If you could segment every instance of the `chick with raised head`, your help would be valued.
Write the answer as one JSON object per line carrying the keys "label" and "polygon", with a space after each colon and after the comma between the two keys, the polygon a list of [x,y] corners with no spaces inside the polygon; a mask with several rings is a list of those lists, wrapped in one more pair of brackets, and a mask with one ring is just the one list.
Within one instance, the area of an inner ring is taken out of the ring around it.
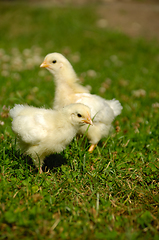
{"label": "chick with raised head", "polygon": [[47,156],[54,153],[59,153],[65,149],[67,145],[71,142],[78,132],[80,127],[88,124],[92,125],[92,121],[90,115],[90,108],[80,103],[75,104],[71,104],[62,108],[58,110],[39,108],[34,107],[25,105],[15,105],[10,111],[10,115],[13,120],[12,123],[12,128],[13,132],[17,135],[19,146],[24,153],[31,156],[33,160],[35,165],[39,170],[40,174],[42,171],[43,160]]}
{"label": "chick with raised head", "polygon": [[[88,152],[92,152],[98,143],[103,137],[107,137],[110,132],[112,122],[116,116],[121,113],[122,107],[119,101],[114,99],[112,100],[106,100],[98,95],[90,94],[87,88],[79,84],[77,76],[71,64],[62,54],[58,53],[49,53],[45,58],[43,62],[40,67],[48,69],[52,73],[54,77],[55,85],[55,93],[54,104],[53,108],[58,109],[71,103],[82,103],[86,105],[90,108],[91,112],[91,117],[93,120],[93,124],[88,130],[86,135],[88,138],[91,145]],[[81,134],[85,134],[86,126],[81,126],[78,133]]]}

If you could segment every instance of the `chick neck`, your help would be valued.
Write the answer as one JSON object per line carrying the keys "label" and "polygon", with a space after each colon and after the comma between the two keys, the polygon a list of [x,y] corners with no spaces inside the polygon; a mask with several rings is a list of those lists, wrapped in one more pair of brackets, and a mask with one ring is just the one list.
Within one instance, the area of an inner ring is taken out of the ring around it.
{"label": "chick neck", "polygon": [[60,71],[59,72],[54,74],[55,86],[56,88],[54,102],[54,108],[62,107],[74,102],[74,94],[79,93],[88,93],[89,91],[84,87],[78,83],[78,79],[76,74],[71,65],[69,68],[65,69],[64,68]]}

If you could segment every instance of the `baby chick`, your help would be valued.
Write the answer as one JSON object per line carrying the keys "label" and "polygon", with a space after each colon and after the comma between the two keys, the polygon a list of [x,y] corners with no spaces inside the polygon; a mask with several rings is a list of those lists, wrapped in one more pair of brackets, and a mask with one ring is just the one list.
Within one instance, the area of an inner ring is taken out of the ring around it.
{"label": "baby chick", "polygon": [[[89,128],[87,132],[87,136],[91,145],[88,152],[92,152],[102,137],[107,137],[109,133],[111,128],[111,124],[115,117],[121,113],[122,107],[119,101],[114,99],[112,100],[106,100],[96,95],[89,93],[88,89],[78,83],[78,79],[76,74],[71,64],[62,54],[58,53],[49,53],[45,58],[43,62],[39,67],[46,68],[54,75],[55,85],[56,89],[55,90],[54,109],[58,109],[62,107],[71,103],[82,103],[88,106],[91,110],[91,117],[93,120],[93,125]],[[84,134],[87,127],[83,126],[78,131],[79,134]]]}
{"label": "baby chick", "polygon": [[90,115],[90,108],[83,104],[77,103],[75,104],[71,104],[62,108],[58,110],[39,108],[34,107],[25,105],[15,105],[10,111],[10,115],[13,119],[12,124],[12,128],[13,132],[17,135],[19,145],[22,151],[33,158],[34,164],[38,168],[40,173],[42,172],[42,167],[44,158],[49,155],[54,153],[58,153],[64,150],[68,144],[72,141],[81,126],[88,124],[92,125],[92,121]]}

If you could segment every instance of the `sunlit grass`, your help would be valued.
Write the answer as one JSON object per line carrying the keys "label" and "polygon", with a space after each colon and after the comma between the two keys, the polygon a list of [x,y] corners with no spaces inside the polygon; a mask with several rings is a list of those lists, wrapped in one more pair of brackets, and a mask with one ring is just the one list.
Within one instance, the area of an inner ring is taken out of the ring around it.
{"label": "sunlit grass", "polygon": [[[42,7],[22,5],[2,5],[0,11],[1,18],[0,23],[1,36],[0,41],[0,92],[0,141],[1,145],[0,154],[1,169],[0,174],[0,239],[121,239],[153,239],[157,240],[159,228],[158,211],[159,200],[158,191],[159,149],[158,145],[159,127],[158,121],[159,115],[159,79],[158,75],[159,59],[159,45],[156,41],[147,42],[143,39],[133,40],[123,34],[99,27],[98,23],[100,18],[96,13],[96,8],[68,8]],[[76,139],[60,154],[56,154],[47,158],[43,168],[50,171],[39,175],[30,158],[21,154],[17,147],[16,139],[11,129],[11,120],[8,115],[8,111],[16,103],[25,103],[39,107],[44,106],[48,108],[52,106],[54,94],[54,85],[52,77],[48,71],[41,70],[39,66],[47,53],[56,51],[63,54],[69,59],[83,84],[92,86],[92,92],[108,99],[116,98],[122,103],[123,109],[122,114],[113,122],[114,130],[111,136],[107,139],[103,139],[93,153],[89,154],[87,150],[89,145],[86,139]]]}

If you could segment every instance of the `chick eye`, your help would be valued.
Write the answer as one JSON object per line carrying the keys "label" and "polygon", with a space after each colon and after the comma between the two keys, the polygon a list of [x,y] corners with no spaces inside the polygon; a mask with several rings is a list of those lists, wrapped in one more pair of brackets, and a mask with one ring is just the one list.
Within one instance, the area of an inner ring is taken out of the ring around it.
{"label": "chick eye", "polygon": [[51,62],[55,64],[55,63],[58,61],[54,60]]}
{"label": "chick eye", "polygon": [[78,117],[82,117],[82,115],[81,114],[77,114]]}

